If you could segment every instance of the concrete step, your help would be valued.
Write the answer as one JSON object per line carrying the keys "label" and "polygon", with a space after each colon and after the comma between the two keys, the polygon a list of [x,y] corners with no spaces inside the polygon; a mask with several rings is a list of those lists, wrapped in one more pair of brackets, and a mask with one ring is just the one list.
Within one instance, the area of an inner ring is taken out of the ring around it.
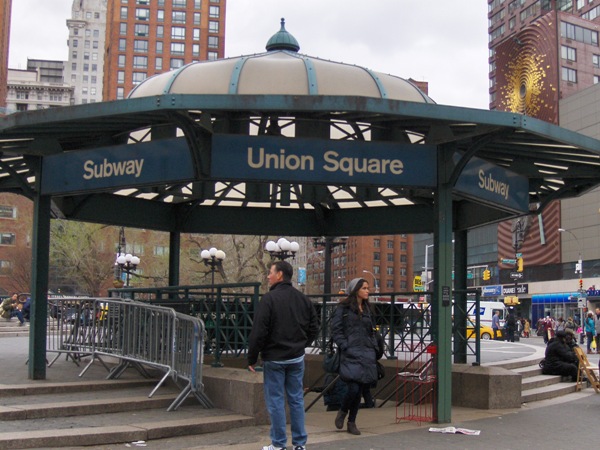
{"label": "concrete step", "polygon": [[560,382],[562,383],[557,383],[547,386],[539,387],[531,389],[523,390],[521,394],[522,399],[522,403],[529,403],[535,401],[539,401],[554,398],[576,392],[576,382]]}
{"label": "concrete step", "polygon": [[522,379],[522,392],[533,389],[557,384],[561,382],[561,377],[552,375],[537,375],[535,376],[527,377]]}
{"label": "concrete step", "polygon": [[514,369],[510,369],[514,372],[521,374],[523,379],[531,377],[534,377],[542,374],[541,368],[537,364],[531,366],[521,367]]}
{"label": "concrete step", "polygon": [[[0,450],[7,449],[14,449],[80,446],[103,445],[168,438],[169,437],[220,432],[236,428],[254,425],[254,419],[250,417],[236,414],[225,414],[184,418],[176,418],[177,412],[165,413],[165,418],[143,422],[138,422],[126,425],[120,424],[93,426],[81,426],[69,428],[38,429],[23,431],[0,432]],[[168,419],[168,415],[172,415],[173,419]],[[96,423],[92,421],[88,423]]]}

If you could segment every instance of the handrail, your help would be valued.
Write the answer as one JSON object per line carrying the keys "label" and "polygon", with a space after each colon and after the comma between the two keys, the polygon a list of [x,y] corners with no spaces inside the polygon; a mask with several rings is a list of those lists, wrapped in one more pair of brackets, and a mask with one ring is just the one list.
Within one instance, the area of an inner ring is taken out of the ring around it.
{"label": "handrail", "polygon": [[[204,393],[202,378],[202,367],[205,329],[204,324],[200,319],[176,312],[172,309],[134,301],[105,298],[76,298],[49,299],[49,320],[56,321],[48,329],[47,351],[58,355],[49,363],[50,367],[61,354],[65,354],[77,364],[82,355],[91,355],[92,359],[78,376],[83,376],[95,360],[99,360],[109,372],[108,379],[118,378],[130,365],[145,374],[144,366],[150,366],[165,372],[162,378],[149,395],[150,398],[170,375],[177,385],[182,380],[187,382],[180,393],[167,410],[176,410],[191,393],[205,408],[212,408],[212,403]],[[100,356],[111,356],[119,359],[119,364],[110,370]]]}

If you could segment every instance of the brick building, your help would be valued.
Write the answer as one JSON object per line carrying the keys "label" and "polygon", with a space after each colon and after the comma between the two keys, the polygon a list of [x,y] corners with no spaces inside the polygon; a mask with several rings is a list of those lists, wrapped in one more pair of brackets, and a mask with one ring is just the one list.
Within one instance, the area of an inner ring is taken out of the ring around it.
{"label": "brick building", "polygon": [[6,100],[7,88],[6,84],[8,67],[9,43],[10,33],[11,7],[12,0],[0,0],[0,80],[2,80],[0,83],[0,115],[4,114],[4,109],[6,106]]}
{"label": "brick building", "polygon": [[179,68],[193,61],[212,60],[224,57],[225,25],[226,0],[122,0],[108,2],[104,59],[103,97],[105,101],[125,98],[136,85],[152,75]]}

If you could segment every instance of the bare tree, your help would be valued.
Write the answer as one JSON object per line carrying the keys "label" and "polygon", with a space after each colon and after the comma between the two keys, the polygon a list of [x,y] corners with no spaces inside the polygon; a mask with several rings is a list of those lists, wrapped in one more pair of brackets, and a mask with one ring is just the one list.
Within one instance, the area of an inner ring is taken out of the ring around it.
{"label": "bare tree", "polygon": [[31,286],[32,253],[31,248],[25,247],[11,249],[11,257],[13,264],[11,276],[6,278],[6,282],[5,289],[10,292],[30,292]]}
{"label": "bare tree", "polygon": [[105,244],[113,230],[101,225],[61,220],[53,220],[51,224],[51,236],[50,247],[51,269],[58,273],[60,279],[65,280],[75,288],[76,292],[94,296],[98,296],[106,292],[107,288],[111,285],[114,274],[114,266],[115,252],[111,245]]}

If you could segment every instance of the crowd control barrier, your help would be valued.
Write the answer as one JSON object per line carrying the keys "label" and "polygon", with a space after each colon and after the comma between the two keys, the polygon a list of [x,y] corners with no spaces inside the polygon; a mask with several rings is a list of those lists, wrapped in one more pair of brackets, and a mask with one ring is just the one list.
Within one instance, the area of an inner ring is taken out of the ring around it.
{"label": "crowd control barrier", "polygon": [[[91,356],[91,360],[78,376],[83,376],[96,359],[110,372],[106,379],[116,379],[131,365],[146,375],[144,365],[164,371],[164,375],[149,395],[150,398],[169,376],[182,390],[166,411],[176,410],[191,394],[206,408],[212,408],[213,404],[205,394],[202,379],[202,367],[205,330],[203,320],[176,312],[172,309],[128,300],[100,298],[55,298],[49,300],[48,310],[49,318],[47,351],[58,355],[49,363],[50,367],[63,353],[78,365],[82,356]],[[120,362],[110,369],[102,359],[103,355],[117,358]]]}

